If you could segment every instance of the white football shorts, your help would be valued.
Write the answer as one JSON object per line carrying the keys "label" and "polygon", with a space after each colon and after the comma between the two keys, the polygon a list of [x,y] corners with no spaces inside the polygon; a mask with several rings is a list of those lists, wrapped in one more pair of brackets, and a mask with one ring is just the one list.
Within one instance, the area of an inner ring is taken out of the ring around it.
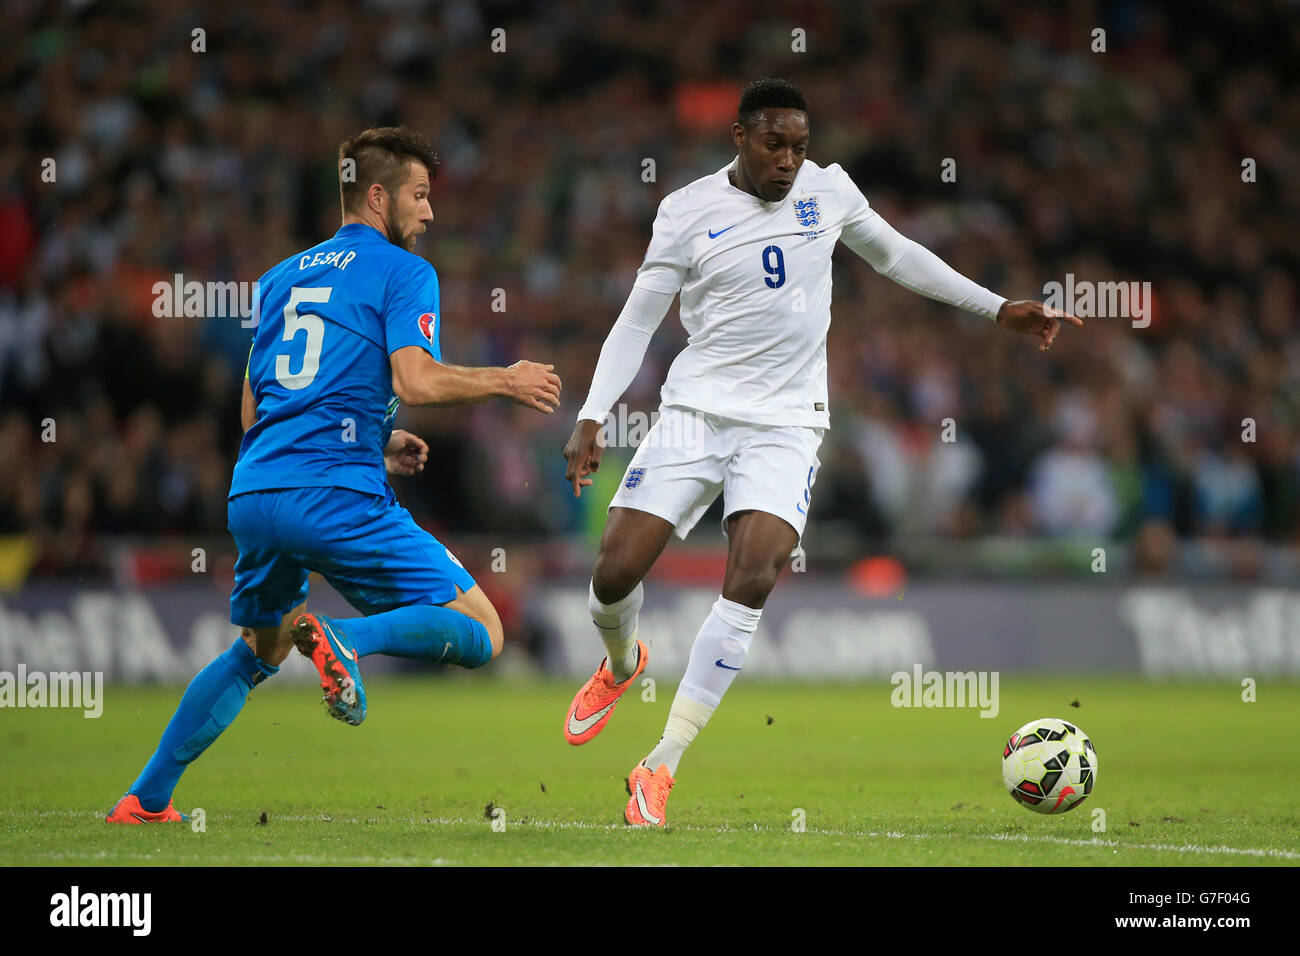
{"label": "white football shorts", "polygon": [[802,538],[819,462],[817,453],[826,429],[803,426],[768,426],[743,423],[684,408],[660,406],[659,417],[638,448],[610,505],[645,511],[671,522],[679,538],[685,538],[721,492],[725,507],[723,530],[725,535],[726,517],[739,511],[759,510],[783,518]]}

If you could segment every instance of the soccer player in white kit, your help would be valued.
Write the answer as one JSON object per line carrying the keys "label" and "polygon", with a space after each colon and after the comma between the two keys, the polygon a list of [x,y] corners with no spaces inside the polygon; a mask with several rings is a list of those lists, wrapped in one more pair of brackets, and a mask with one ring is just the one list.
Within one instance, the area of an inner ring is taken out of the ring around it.
{"label": "soccer player in white kit", "polygon": [[710,717],[744,662],[767,597],[803,532],[819,463],[817,451],[829,422],[825,341],[830,321],[832,252],[838,239],[887,277],[918,293],[985,316],[1008,329],[1039,337],[1045,352],[1059,331],[1058,316],[1081,326],[1075,317],[1047,311],[1040,301],[1008,301],[957,273],[923,247],[901,236],[879,217],[839,165],[823,167],[805,159],[810,129],[802,93],[788,80],[761,79],[745,86],[732,133],[739,155],[730,165],[671,194],[660,203],[650,244],[625,307],[605,340],[587,399],[564,453],[575,495],[591,483],[603,452],[597,437],[607,413],[634,378],[652,335],[680,292],[680,316],[690,341],[673,363],[662,389],[660,418],[634,455],[609,511],[590,587],[589,607],[608,656],[571,702],[563,733],[572,745],[587,743],[605,727],[619,698],[647,666],[647,648],[636,636],[645,576],[674,531],[683,539],[721,492],[729,551],[722,592],[699,631],[660,741],[627,777],[626,822],[641,826],[666,826],[666,804],[682,754]]}

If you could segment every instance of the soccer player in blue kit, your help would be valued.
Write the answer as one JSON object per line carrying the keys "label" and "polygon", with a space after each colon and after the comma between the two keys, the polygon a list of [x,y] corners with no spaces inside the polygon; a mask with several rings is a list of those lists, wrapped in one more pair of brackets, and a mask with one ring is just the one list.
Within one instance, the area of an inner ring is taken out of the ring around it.
{"label": "soccer player in blue kit", "polygon": [[[386,475],[415,473],[424,467],[429,447],[418,437],[392,427],[398,405],[462,406],[499,396],[548,414],[558,407],[561,383],[552,366],[523,361],[507,368],[462,368],[441,362],[439,284],[432,265],[411,251],[433,216],[427,195],[439,161],[423,138],[402,127],[368,129],[340,145],[339,158],[343,225],[332,238],[275,266],[259,280],[260,308],[243,391],[243,438],[229,496],[228,523],[238,548],[230,617],[243,635],[190,682],[152,758],[106,819],[123,824],[181,821],[171,795],[183,772],[235,719],[253,687],[274,674],[295,645],[316,664],[329,713],[353,726],[364,721],[367,703],[357,660],[376,653],[476,668],[503,650],[502,624],[490,601],[450,551],[420,527],[396,500]],[[338,620],[305,612],[309,571],[317,571],[365,617]]]}

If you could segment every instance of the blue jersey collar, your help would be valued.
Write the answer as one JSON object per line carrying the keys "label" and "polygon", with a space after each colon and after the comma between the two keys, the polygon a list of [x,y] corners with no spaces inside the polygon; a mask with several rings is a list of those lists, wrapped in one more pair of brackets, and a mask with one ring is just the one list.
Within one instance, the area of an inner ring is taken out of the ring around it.
{"label": "blue jersey collar", "polygon": [[367,234],[385,242],[389,242],[377,228],[365,223],[350,223],[340,227],[335,236],[336,238],[351,239],[364,238]]}

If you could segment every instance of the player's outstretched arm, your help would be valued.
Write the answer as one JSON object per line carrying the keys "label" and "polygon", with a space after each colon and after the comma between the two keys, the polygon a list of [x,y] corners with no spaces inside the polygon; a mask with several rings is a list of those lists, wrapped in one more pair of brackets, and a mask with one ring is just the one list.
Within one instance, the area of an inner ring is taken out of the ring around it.
{"label": "player's outstretched arm", "polygon": [[1010,330],[1041,337],[1040,351],[1049,350],[1060,328],[1060,319],[1079,327],[1083,324],[1078,318],[1033,300],[1006,300],[959,273],[925,247],[901,235],[866,205],[863,199],[863,215],[840,235],[846,245],[879,272],[908,289],[926,297],[994,318],[999,324]]}
{"label": "player's outstretched arm", "polygon": [[566,480],[572,482],[575,498],[581,494],[581,488],[593,483],[587,476],[598,470],[603,449],[598,438],[601,426],[611,406],[627,388],[639,369],[651,338],[667,313],[675,295],[634,286],[601,351],[586,402],[580,411],[575,428],[562,453],[566,460]]}
{"label": "player's outstretched arm", "polygon": [[488,367],[472,368],[449,365],[436,360],[425,350],[417,346],[409,346],[397,350],[390,355],[393,391],[405,405],[447,407],[475,404],[498,396],[550,415],[560,404],[561,379],[554,372],[554,367],[522,360],[507,368]]}

